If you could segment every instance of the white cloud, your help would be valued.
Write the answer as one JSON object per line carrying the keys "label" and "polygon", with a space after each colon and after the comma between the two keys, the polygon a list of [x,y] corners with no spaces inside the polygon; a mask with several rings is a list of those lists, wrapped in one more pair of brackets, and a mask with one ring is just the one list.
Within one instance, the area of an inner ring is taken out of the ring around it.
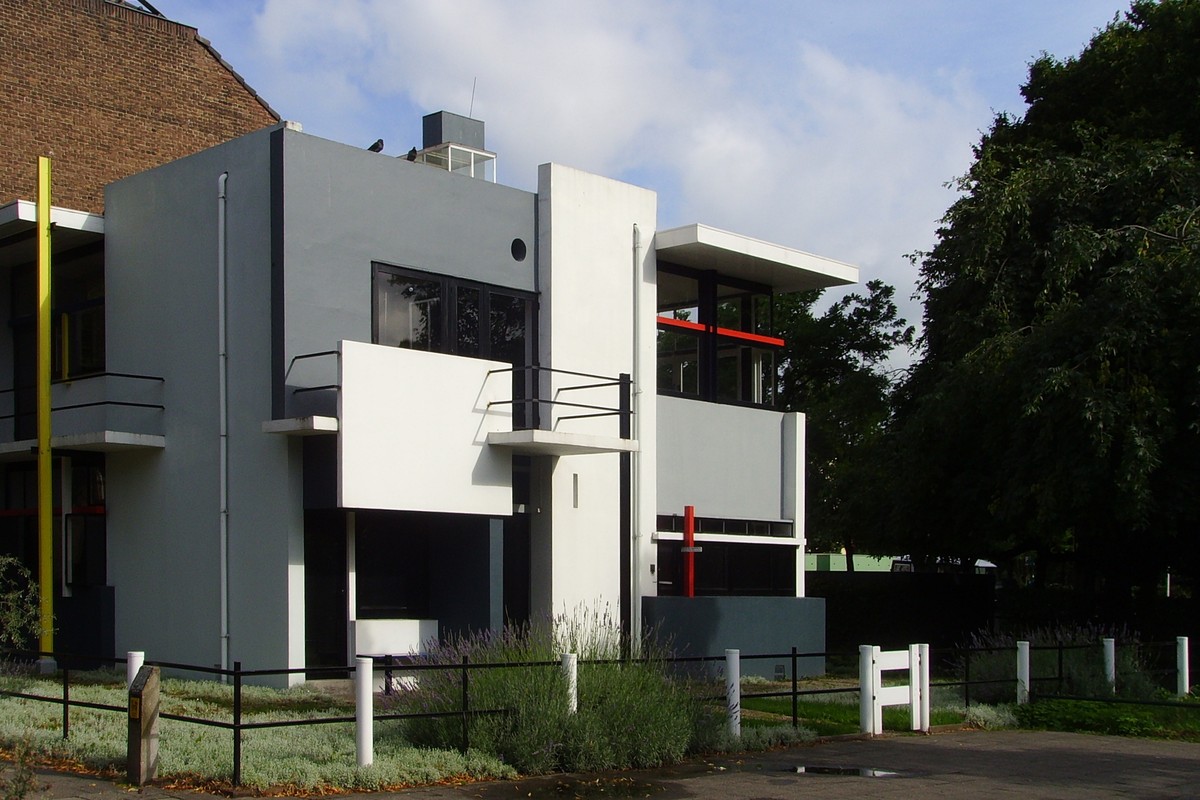
{"label": "white cloud", "polygon": [[762,51],[736,51],[725,33],[729,11],[705,4],[624,0],[603,4],[549,0],[426,2],[375,0],[267,0],[252,27],[252,50],[271,82],[258,87],[284,115],[301,119],[310,132],[356,143],[384,136],[392,153],[419,143],[419,114],[444,108],[486,120],[489,148],[498,151],[503,182],[532,189],[538,162],[555,161],[664,190],[660,206],[663,225],[701,221],[858,264],[864,281],[878,277],[896,285],[909,319],[919,319],[919,307],[907,301],[914,275],[903,254],[932,245],[934,225],[952,198],[941,185],[969,165],[971,145],[990,115],[965,73],[942,74],[934,82],[855,62],[784,31]]}

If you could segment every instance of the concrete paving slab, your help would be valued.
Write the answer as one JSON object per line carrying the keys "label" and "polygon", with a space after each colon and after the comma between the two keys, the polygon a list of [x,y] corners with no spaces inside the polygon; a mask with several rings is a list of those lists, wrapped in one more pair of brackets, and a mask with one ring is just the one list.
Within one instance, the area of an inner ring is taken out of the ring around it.
{"label": "concrete paving slab", "polygon": [[[894,735],[871,739],[833,741],[741,756],[702,759],[661,769],[581,775],[556,775],[522,780],[412,789],[394,793],[342,797],[378,800],[536,800],[540,798],[658,798],[727,798],[731,800],[767,800],[799,797],[836,800],[871,798],[1044,798],[1070,800],[1089,798],[1200,798],[1200,744],[1079,734],[1020,731],[958,731],[927,736]],[[100,778],[39,770],[46,800],[114,800],[135,793],[148,800],[171,798],[202,800],[210,795],[151,787],[138,791]],[[877,770],[873,777],[858,770]]]}

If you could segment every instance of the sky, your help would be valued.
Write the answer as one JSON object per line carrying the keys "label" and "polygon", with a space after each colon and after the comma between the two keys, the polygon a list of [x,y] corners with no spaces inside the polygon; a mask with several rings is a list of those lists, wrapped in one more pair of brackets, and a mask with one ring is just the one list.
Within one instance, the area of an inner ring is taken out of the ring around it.
{"label": "sky", "polygon": [[854,264],[863,283],[876,278],[894,286],[902,314],[915,324],[921,319],[915,268],[906,255],[931,248],[939,220],[956,196],[946,184],[967,171],[974,145],[997,113],[1023,114],[1020,87],[1030,62],[1043,53],[1062,59],[1077,55],[1093,35],[1129,7],[1119,0],[592,0],[152,0],[163,15],[196,28],[283,118],[300,122],[307,133],[365,147],[383,137],[386,153],[401,155],[421,143],[421,116],[443,109],[486,121],[486,148],[497,153],[499,182],[534,191],[538,163],[556,162],[657,190],[660,229],[698,222]]}

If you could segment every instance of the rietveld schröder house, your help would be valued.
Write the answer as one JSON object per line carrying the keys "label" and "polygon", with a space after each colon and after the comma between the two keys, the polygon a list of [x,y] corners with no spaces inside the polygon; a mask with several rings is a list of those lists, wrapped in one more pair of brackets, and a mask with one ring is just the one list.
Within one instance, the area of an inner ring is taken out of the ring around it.
{"label": "rietveld schr\u00f6der house", "polygon": [[[355,653],[407,653],[434,636],[604,607],[629,628],[660,623],[695,653],[725,646],[765,647],[796,632],[823,644],[823,601],[803,598],[804,416],[772,410],[777,349],[771,318],[773,293],[852,283],[858,270],[845,264],[702,225],[658,229],[655,192],[554,164],[539,167],[536,193],[498,185],[480,122],[441,112],[425,118],[425,149],[399,159],[306,135],[294,124],[282,123],[110,184],[102,216],[55,209],[53,436],[56,490],[56,607],[62,648],[96,652],[141,649],[160,660],[266,668],[346,664]],[[0,283],[10,315],[0,348],[13,388],[0,396],[4,548],[36,561],[33,477],[32,203],[0,206],[0,262],[12,278]],[[695,600],[684,595],[683,508],[696,508]]]}

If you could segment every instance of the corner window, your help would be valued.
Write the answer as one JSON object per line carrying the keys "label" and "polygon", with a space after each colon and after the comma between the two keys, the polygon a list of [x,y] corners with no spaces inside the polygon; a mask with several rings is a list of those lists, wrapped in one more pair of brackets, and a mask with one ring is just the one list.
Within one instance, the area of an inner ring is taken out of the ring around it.
{"label": "corner window", "polygon": [[776,377],[775,355],[785,342],[773,336],[772,300],[769,288],[675,265],[660,264],[658,280],[658,389],[662,393],[719,402],[769,406],[773,404]]}

